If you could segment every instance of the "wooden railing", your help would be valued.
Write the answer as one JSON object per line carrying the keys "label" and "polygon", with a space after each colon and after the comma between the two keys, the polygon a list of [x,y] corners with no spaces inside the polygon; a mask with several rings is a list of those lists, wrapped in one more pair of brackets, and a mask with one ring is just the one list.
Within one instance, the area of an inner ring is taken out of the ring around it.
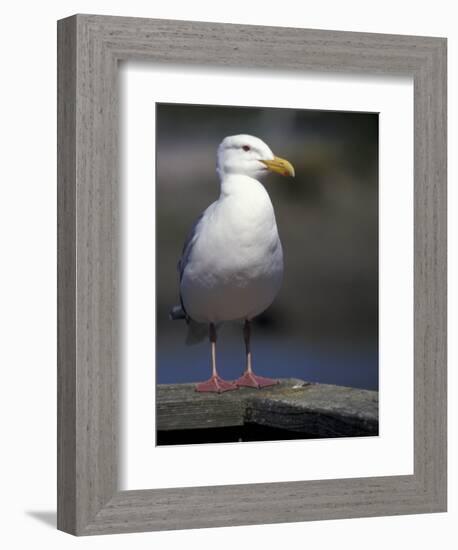
{"label": "wooden railing", "polygon": [[248,429],[255,434],[256,428],[278,430],[289,437],[278,437],[279,439],[290,438],[316,438],[370,436],[378,436],[378,392],[333,385],[310,383],[295,379],[282,379],[278,385],[269,388],[257,389],[244,388],[220,394],[196,392],[194,384],[157,385],[157,429],[168,441],[173,440],[173,433],[182,434],[174,443],[179,443],[183,433],[190,431],[239,429]]}

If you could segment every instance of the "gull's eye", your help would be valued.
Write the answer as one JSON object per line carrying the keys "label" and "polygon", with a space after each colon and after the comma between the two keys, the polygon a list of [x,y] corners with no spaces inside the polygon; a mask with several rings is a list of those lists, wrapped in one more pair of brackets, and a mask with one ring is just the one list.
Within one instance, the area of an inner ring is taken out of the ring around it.
{"label": "gull's eye", "polygon": [[247,145],[245,145],[241,148],[245,151],[250,151],[250,147]]}

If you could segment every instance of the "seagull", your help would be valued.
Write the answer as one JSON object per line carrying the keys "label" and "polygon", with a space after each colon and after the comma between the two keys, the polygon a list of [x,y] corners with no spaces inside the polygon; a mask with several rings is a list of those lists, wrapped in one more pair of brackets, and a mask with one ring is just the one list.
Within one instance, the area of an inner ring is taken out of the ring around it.
{"label": "seagull", "polygon": [[[281,286],[283,274],[283,254],[272,203],[266,189],[259,180],[270,172],[295,177],[294,168],[290,162],[274,155],[268,145],[258,138],[250,135],[242,134],[224,138],[217,150],[217,171],[220,181],[220,196],[196,220],[184,244],[182,255],[178,263],[180,299],[181,304],[170,311],[170,319],[185,319],[188,324],[187,344],[192,344],[208,336],[211,346],[211,363],[212,373],[209,380],[196,384],[196,391],[220,393],[242,387],[262,388],[276,384],[276,380],[256,375],[253,370],[250,342],[251,336],[251,321],[271,305]],[[246,356],[245,372],[234,382],[226,381],[218,375],[216,364],[217,327],[226,321],[242,321]]]}

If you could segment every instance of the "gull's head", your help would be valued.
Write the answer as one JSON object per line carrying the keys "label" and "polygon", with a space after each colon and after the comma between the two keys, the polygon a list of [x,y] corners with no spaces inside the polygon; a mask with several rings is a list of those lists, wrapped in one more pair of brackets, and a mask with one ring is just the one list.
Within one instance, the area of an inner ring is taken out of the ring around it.
{"label": "gull's head", "polygon": [[294,176],[294,169],[290,162],[285,159],[275,156],[267,144],[260,139],[254,136],[243,134],[225,137],[218,148],[217,157],[217,171],[221,179],[228,175],[245,175],[255,178],[259,178],[271,171],[279,173],[285,176]]}

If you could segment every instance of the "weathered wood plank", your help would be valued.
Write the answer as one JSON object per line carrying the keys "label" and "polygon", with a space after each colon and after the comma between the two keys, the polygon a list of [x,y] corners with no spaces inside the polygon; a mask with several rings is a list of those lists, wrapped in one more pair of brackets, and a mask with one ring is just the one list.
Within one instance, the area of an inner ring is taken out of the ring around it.
{"label": "weathered wood plank", "polygon": [[220,394],[196,392],[194,384],[157,385],[157,430],[162,431],[242,426],[248,424],[255,424],[297,432],[317,437],[328,437],[370,435],[378,435],[378,392],[324,384],[314,384],[295,379],[283,379],[278,386],[261,390],[246,388]]}

